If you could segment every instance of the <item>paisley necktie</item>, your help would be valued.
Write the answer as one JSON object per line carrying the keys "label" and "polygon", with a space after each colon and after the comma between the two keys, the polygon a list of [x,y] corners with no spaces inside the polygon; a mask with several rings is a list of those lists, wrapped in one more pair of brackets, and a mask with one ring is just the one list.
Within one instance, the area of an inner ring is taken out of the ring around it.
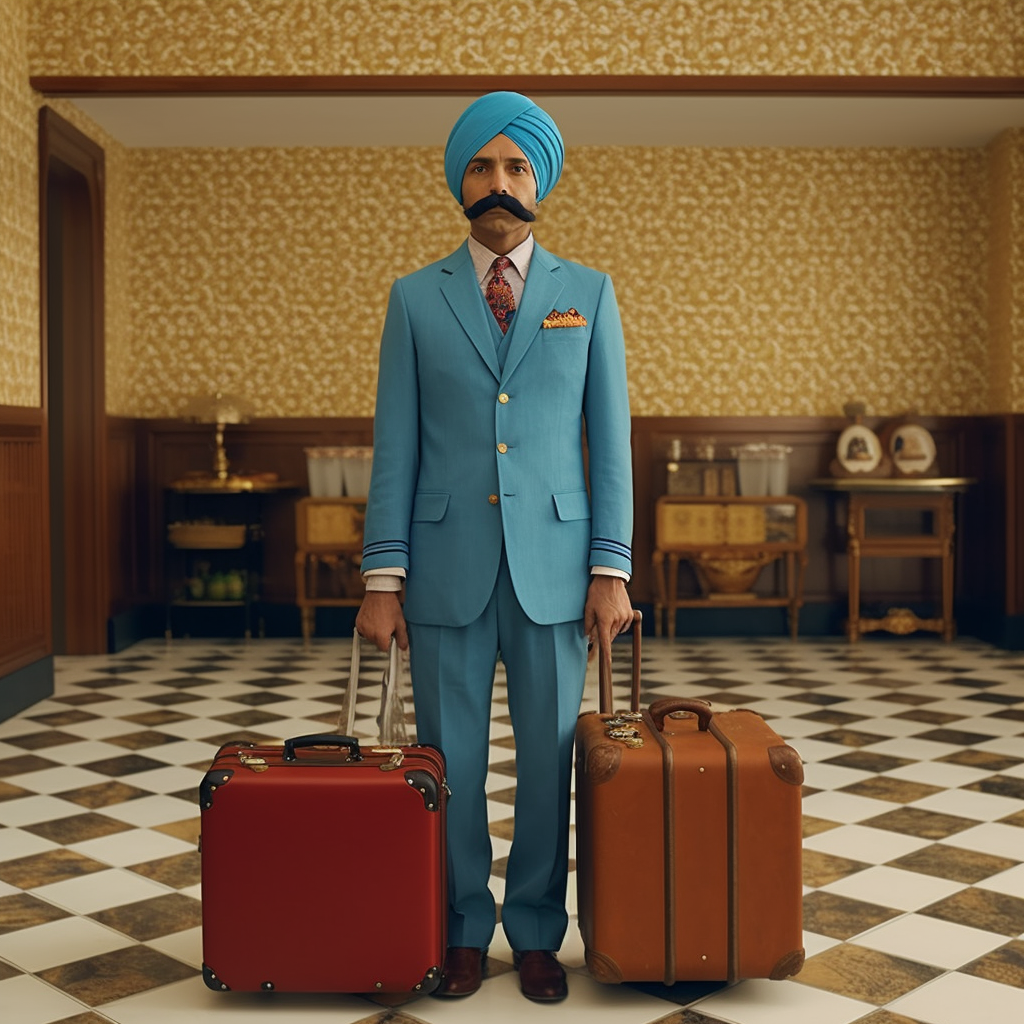
{"label": "paisley necktie", "polygon": [[507,257],[499,256],[493,262],[493,275],[486,288],[485,298],[492,311],[503,334],[507,332],[515,311],[515,302],[511,286],[504,276],[503,271],[509,266],[511,261]]}

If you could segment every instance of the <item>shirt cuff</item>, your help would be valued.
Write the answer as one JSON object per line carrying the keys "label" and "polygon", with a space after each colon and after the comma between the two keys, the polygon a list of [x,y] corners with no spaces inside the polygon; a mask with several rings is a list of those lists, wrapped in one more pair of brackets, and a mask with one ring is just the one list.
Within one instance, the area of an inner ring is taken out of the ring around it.
{"label": "shirt cuff", "polygon": [[367,592],[397,592],[401,590],[405,576],[405,569],[394,567],[367,570],[362,577]]}
{"label": "shirt cuff", "polygon": [[591,567],[591,575],[604,575],[613,576],[622,579],[627,582],[630,580],[630,575],[621,570],[615,568],[595,565]]}

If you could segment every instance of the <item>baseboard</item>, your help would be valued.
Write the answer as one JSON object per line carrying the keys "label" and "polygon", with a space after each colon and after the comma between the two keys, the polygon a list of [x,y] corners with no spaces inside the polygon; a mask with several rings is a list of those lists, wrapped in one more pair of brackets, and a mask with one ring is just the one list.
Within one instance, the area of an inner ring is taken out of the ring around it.
{"label": "baseboard", "polygon": [[53,657],[49,655],[0,679],[0,721],[6,720],[37,703],[52,696],[54,692],[54,664]]}
{"label": "baseboard", "polygon": [[[696,608],[677,610],[675,635],[679,638],[754,637],[789,637],[789,628],[785,608]],[[956,608],[958,635],[973,637],[1007,650],[1024,650],[1024,616],[1007,616],[990,609],[965,604]],[[109,651],[118,652],[141,640],[164,635],[165,609],[160,605],[148,605],[111,617],[108,623]],[[815,639],[845,637],[844,624],[847,612],[845,602],[812,602],[804,605],[800,612],[798,638]],[[254,610],[253,634],[257,637],[289,638],[302,636],[299,609],[293,604],[258,604]],[[353,607],[316,608],[315,636],[323,638],[351,637],[358,608]],[[192,622],[190,636],[228,636],[239,623],[210,616],[206,622]],[[643,614],[643,635],[653,636],[656,630],[653,603],[640,602],[635,605]],[[935,614],[935,609],[922,606],[911,610],[925,617]],[[913,636],[935,637],[933,633],[920,633]],[[882,637],[890,634],[872,633],[867,637]],[[875,613],[875,609],[865,607],[865,612]]]}
{"label": "baseboard", "polygon": [[[342,606],[340,607],[319,607],[314,609],[315,615],[314,636],[321,638],[352,638],[358,607]],[[292,604],[267,604],[261,608],[263,635],[270,637],[288,638],[301,636],[301,618],[298,607]]]}
{"label": "baseboard", "polygon": [[108,642],[108,652],[115,653],[122,651],[144,639],[163,636],[164,630],[164,610],[162,605],[141,605],[110,617],[107,624]]}
{"label": "baseboard", "polygon": [[[787,609],[783,608],[734,607],[677,609],[675,627],[676,638],[769,637],[789,638],[790,634]],[[844,636],[843,625],[846,607],[825,603],[806,604],[800,611],[798,623],[798,637],[813,638]],[[640,602],[638,606],[644,617],[644,634],[654,636],[656,629],[653,605]]]}
{"label": "baseboard", "polygon": [[1000,648],[1013,651],[1024,650],[1024,615],[1006,615],[983,606],[970,609],[957,608],[958,631],[963,635],[973,636]]}

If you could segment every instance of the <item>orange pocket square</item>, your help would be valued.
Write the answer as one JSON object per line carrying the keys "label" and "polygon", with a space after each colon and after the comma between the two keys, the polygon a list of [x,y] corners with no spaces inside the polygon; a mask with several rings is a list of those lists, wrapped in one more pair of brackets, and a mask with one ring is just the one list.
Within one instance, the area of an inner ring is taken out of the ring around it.
{"label": "orange pocket square", "polygon": [[574,308],[571,308],[564,312],[560,312],[553,309],[544,319],[541,326],[545,329],[551,328],[580,327],[587,325],[587,319]]}

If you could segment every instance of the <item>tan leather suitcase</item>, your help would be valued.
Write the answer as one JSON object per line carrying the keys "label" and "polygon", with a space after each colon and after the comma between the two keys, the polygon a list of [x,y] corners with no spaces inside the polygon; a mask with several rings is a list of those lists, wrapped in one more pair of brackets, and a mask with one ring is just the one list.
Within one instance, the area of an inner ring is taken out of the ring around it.
{"label": "tan leather suitcase", "polygon": [[579,923],[591,976],[602,982],[734,981],[745,978],[784,979],[802,968],[801,789],[803,774],[801,758],[755,712],[738,709],[715,714],[706,702],[667,697],[639,710],[639,614],[634,629],[632,697],[629,711],[613,713],[610,658],[601,663],[601,711],[580,714],[576,734],[576,829]]}

